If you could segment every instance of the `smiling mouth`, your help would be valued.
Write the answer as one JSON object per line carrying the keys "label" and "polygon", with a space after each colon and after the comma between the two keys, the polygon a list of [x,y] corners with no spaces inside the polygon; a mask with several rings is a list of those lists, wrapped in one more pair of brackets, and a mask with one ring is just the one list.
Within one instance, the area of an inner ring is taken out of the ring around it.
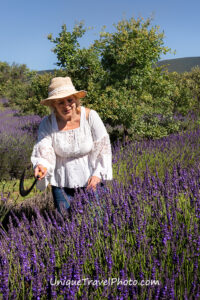
{"label": "smiling mouth", "polygon": [[69,110],[65,110],[64,113],[68,113],[72,110],[70,108]]}

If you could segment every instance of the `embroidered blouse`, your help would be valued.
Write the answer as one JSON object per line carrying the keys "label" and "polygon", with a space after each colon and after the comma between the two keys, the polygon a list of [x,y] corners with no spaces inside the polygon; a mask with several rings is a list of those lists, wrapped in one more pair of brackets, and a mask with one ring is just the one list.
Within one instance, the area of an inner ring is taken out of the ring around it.
{"label": "embroidered blouse", "polygon": [[112,155],[110,139],[106,129],[100,117],[96,111],[91,109],[90,111],[88,121],[86,118],[86,114],[85,107],[81,106],[80,127],[65,131],[59,131],[56,117],[54,113],[44,118],[40,124],[38,134],[38,138],[37,142],[34,146],[31,158],[32,163],[34,168],[40,164],[47,168],[47,175],[41,180],[37,182],[37,188],[44,190],[49,183],[53,186],[74,188],[87,186],[88,179],[92,176],[96,176],[105,180],[112,180]]}

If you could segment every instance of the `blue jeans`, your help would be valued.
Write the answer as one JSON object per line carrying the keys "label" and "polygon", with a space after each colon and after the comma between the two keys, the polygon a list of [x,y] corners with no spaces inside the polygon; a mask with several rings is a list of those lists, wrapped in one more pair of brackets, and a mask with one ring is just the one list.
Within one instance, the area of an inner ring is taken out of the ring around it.
{"label": "blue jeans", "polygon": [[[52,186],[52,191],[54,203],[55,208],[62,214],[61,212],[61,208],[63,208],[69,211],[70,213],[70,204],[74,197],[75,193],[75,189],[73,188],[68,188],[66,187],[62,188],[54,186]],[[99,196],[97,192],[98,191],[94,191],[95,196],[97,201],[98,204],[99,202]],[[79,192],[81,188],[84,192],[86,191],[86,187],[82,187],[78,189]],[[91,202],[90,201],[90,206],[94,205]],[[97,213],[100,217],[98,210]]]}
{"label": "blue jeans", "polygon": [[[69,214],[69,218],[71,219],[71,213],[70,202],[73,200],[76,190],[72,188],[66,188],[68,187],[62,188],[56,186],[52,186],[52,191],[55,209],[56,207],[60,214],[62,214],[61,209],[62,208],[66,209],[67,210]],[[98,207],[94,206],[94,204],[88,199],[91,207],[94,207],[94,214],[93,219],[98,218],[96,219],[101,220],[103,219],[102,212],[101,210],[99,201],[100,201],[99,195],[96,190],[94,193],[96,199],[96,203]],[[86,187],[82,187],[78,189],[78,191],[83,190],[84,192],[86,191]],[[105,188],[104,186],[104,190],[106,190]],[[102,183],[101,186],[103,186]],[[106,206],[104,205],[103,205],[104,207]]]}
{"label": "blue jeans", "polygon": [[[62,188],[54,186],[52,186],[52,192],[54,203],[55,209],[56,207],[61,214],[61,207],[62,207],[68,210],[70,207],[70,203],[73,199],[75,193],[75,189],[71,188],[67,188],[67,187]],[[81,189],[85,189],[84,187]]]}

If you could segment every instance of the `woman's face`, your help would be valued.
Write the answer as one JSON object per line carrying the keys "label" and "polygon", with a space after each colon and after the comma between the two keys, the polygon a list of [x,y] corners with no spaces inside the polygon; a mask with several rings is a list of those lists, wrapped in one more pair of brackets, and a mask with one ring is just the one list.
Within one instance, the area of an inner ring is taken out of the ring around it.
{"label": "woman's face", "polygon": [[72,105],[73,103],[77,104],[77,100],[75,96],[71,96],[61,99],[57,100],[53,103],[53,107],[55,108],[57,113],[61,118],[67,120],[65,119],[70,119],[70,118],[72,114]]}

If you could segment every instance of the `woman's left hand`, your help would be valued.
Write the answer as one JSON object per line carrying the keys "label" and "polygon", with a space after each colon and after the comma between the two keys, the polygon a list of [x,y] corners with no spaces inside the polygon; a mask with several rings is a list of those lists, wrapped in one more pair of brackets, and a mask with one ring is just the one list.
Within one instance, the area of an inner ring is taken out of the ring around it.
{"label": "woman's left hand", "polygon": [[95,176],[91,176],[88,181],[88,184],[86,190],[88,190],[92,188],[92,189],[96,190],[96,185],[101,182],[101,179],[99,177]]}

